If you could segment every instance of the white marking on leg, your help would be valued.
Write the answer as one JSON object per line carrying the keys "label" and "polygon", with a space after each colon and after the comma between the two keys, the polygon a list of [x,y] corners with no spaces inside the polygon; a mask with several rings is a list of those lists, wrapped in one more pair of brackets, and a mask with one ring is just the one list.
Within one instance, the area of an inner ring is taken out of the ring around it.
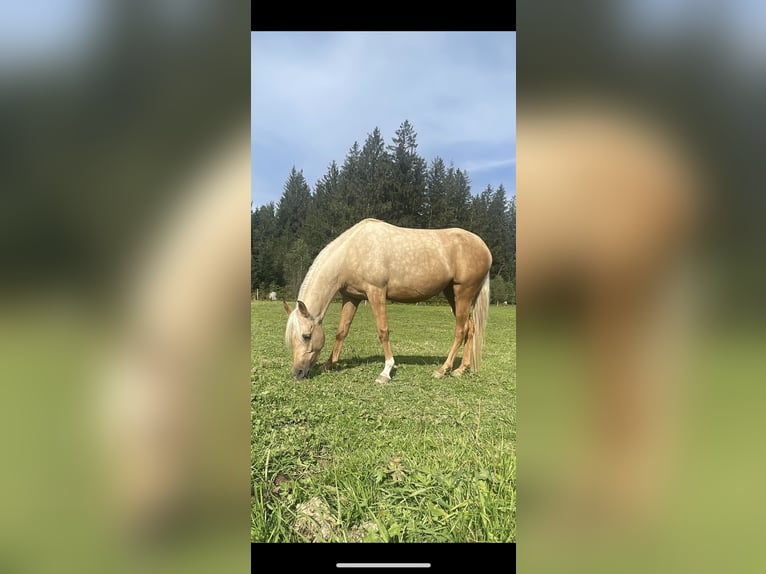
{"label": "white marking on leg", "polygon": [[381,373],[380,375],[390,379],[390,373],[395,364],[394,358],[393,357],[389,360],[385,361],[384,365],[385,365],[384,369]]}

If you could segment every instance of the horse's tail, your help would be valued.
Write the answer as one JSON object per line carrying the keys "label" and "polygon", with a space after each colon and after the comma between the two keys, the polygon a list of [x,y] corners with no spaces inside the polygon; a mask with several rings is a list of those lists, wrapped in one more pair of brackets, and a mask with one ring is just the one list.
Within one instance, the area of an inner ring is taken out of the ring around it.
{"label": "horse's tail", "polygon": [[490,298],[490,276],[488,272],[474,302],[473,318],[474,328],[473,344],[471,350],[471,362],[470,366],[472,372],[478,372],[480,365],[482,352],[482,348],[484,343]]}

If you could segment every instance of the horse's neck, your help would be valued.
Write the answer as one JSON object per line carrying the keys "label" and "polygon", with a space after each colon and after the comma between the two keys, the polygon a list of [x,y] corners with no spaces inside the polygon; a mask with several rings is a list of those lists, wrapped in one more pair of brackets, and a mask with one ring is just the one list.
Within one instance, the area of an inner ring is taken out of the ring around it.
{"label": "horse's neck", "polygon": [[301,287],[299,299],[303,301],[312,315],[318,321],[322,320],[334,296],[340,287],[339,278],[339,267],[342,257],[337,253],[328,253],[317,259],[307,275]]}

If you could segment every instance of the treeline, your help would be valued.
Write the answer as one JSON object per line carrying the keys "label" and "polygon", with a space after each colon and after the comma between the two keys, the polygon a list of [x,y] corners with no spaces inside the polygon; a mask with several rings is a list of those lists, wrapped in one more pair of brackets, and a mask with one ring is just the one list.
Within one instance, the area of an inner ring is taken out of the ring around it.
{"label": "treeline", "polygon": [[275,291],[289,300],[294,300],[306,272],[319,251],[334,238],[364,218],[374,217],[399,226],[425,228],[459,227],[472,231],[484,239],[494,256],[491,271],[493,301],[515,302],[515,197],[509,198],[502,183],[495,189],[489,186],[478,194],[472,194],[468,173],[437,157],[429,163],[417,153],[417,133],[406,119],[396,132],[391,144],[386,145],[378,127],[368,135],[362,148],[355,141],[341,166],[333,161],[312,192],[301,171],[293,167],[284,186],[283,193],[277,205],[272,202],[255,208],[251,215],[252,238],[251,253],[251,289],[263,293]]}

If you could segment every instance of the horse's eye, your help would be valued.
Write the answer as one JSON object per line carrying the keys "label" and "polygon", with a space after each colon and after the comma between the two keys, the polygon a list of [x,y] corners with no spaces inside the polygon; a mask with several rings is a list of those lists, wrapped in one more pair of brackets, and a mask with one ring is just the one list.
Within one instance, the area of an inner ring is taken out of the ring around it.
{"label": "horse's eye", "polygon": [[311,337],[311,334],[309,333],[305,334],[303,334],[302,337],[304,341],[310,341]]}

